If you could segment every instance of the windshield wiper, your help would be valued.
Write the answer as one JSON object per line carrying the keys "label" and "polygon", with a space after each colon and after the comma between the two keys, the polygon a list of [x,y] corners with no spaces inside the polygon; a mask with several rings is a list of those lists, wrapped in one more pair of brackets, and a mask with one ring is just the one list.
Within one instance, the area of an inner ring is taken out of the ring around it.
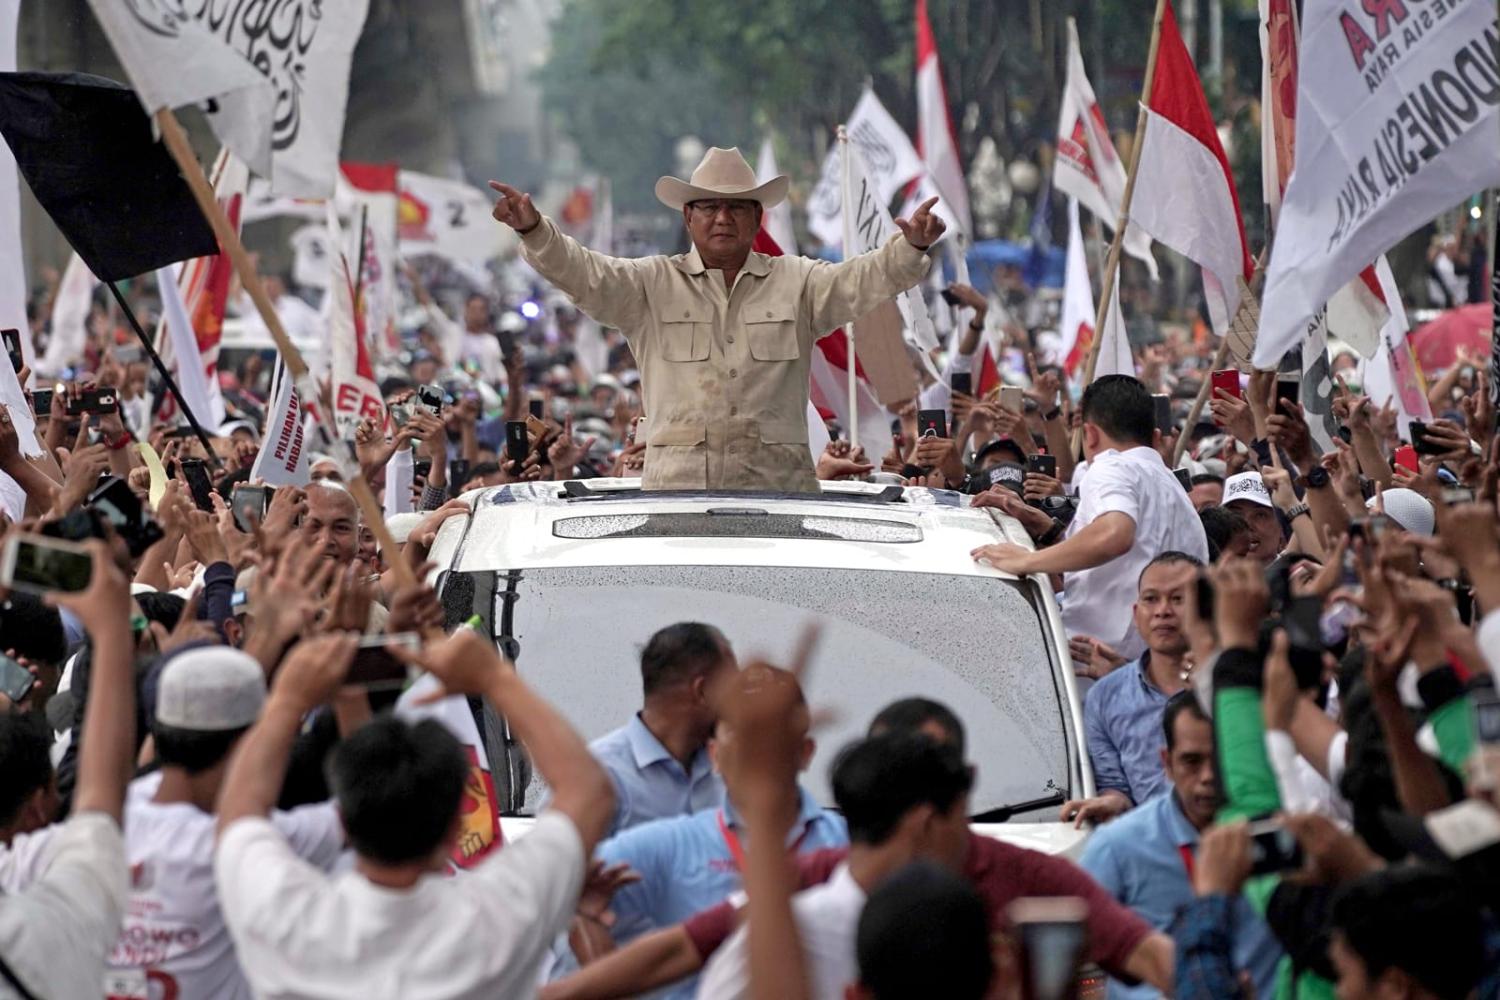
{"label": "windshield wiper", "polygon": [[1009,821],[1015,815],[1049,807],[1062,805],[1067,799],[1065,793],[1059,792],[1046,797],[1014,804],[1004,805],[970,817],[970,821],[976,823],[1001,823]]}

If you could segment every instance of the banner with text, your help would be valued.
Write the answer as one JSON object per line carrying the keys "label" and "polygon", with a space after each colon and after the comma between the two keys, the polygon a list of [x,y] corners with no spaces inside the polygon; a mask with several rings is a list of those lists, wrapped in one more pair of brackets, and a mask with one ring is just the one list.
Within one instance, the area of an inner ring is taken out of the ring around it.
{"label": "banner with text", "polygon": [[1296,130],[1296,168],[1286,189],[1263,299],[1262,325],[1253,360],[1269,368],[1304,334],[1306,321],[1342,286],[1391,246],[1463,197],[1500,181],[1500,58],[1496,58],[1500,32],[1495,5],[1477,0],[1436,0],[1423,4],[1361,0],[1307,0],[1304,6]]}

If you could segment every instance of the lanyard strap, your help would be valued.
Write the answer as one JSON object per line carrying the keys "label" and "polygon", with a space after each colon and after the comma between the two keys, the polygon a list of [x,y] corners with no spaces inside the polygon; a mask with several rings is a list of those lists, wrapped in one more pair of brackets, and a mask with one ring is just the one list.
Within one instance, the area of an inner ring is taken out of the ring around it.
{"label": "lanyard strap", "polygon": [[1194,855],[1191,845],[1179,845],[1178,849],[1191,886],[1194,880]]}
{"label": "lanyard strap", "polygon": [[[738,835],[727,823],[722,808],[717,812],[717,822],[720,833],[737,869],[742,875],[745,870],[746,866],[744,849]],[[788,849],[788,854],[796,854],[803,842],[809,834],[811,829],[809,824],[799,835]]]}

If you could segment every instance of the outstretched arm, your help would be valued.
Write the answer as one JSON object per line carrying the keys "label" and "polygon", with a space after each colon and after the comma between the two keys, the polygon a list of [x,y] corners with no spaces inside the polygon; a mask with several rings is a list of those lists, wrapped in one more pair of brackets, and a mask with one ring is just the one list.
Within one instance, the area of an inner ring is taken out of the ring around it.
{"label": "outstretched arm", "polygon": [[545,278],[564,292],[579,308],[601,324],[627,329],[639,328],[647,307],[643,279],[645,262],[612,257],[586,248],[563,233],[533,206],[530,195],[497,181],[490,181],[490,187],[501,195],[493,212],[494,219],[514,228],[523,241],[523,257]]}
{"label": "outstretched arm", "polygon": [[877,251],[852,257],[838,264],[816,263],[809,270],[804,291],[804,306],[809,310],[812,328],[820,333],[863,317],[882,303],[915,285],[927,272],[930,262],[925,252],[943,235],[944,222],[930,211],[937,199],[933,198],[919,208],[909,221],[900,218],[894,222],[904,235],[891,238]]}

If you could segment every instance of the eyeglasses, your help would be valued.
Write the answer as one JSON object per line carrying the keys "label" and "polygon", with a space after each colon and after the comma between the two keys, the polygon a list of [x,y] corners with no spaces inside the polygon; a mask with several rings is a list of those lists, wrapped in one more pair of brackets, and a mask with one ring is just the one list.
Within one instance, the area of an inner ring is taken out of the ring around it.
{"label": "eyeglasses", "polygon": [[703,216],[711,218],[716,217],[723,211],[728,211],[732,216],[743,218],[751,216],[757,205],[755,201],[741,200],[701,200],[690,203],[693,211]]}

